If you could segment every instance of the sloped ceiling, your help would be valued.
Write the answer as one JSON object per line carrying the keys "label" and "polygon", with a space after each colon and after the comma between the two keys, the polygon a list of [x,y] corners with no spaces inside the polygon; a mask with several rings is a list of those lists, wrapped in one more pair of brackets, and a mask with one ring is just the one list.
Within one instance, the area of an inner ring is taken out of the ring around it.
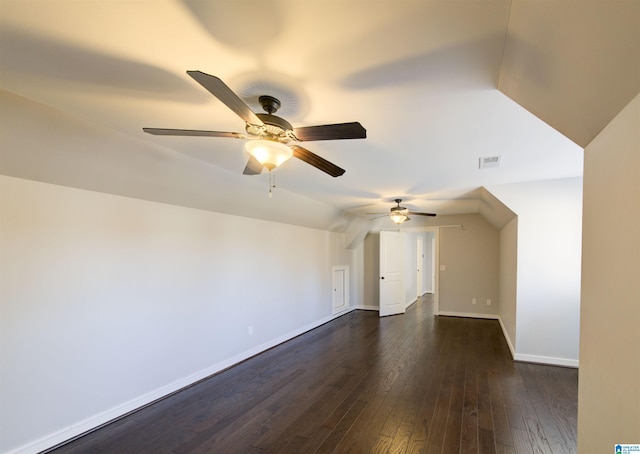
{"label": "sloped ceiling", "polygon": [[508,38],[505,45],[499,88],[505,94],[584,148],[640,91],[640,2],[633,0],[609,1],[513,1],[508,28]]}
{"label": "sloped ceiling", "polygon": [[[637,1],[422,0],[226,1],[126,1],[103,2],[1,0],[0,11],[0,172],[6,175],[156,201],[331,230],[344,230],[354,216],[368,218],[367,212],[387,212],[394,198],[402,197],[411,209],[442,214],[477,213],[489,216],[486,206],[494,203],[481,188],[488,185],[580,176],[582,172],[582,148],[639,90],[640,12]],[[185,73],[193,68],[220,77],[258,113],[257,96],[273,94],[284,103],[278,114],[296,126],[358,121],[367,129],[368,139],[304,143],[310,150],[348,170],[335,179],[298,160],[291,159],[274,172],[277,186],[272,199],[267,198],[269,175],[242,176],[246,158],[241,141],[215,138],[150,136],[142,132],[142,126],[243,132],[244,122]],[[502,155],[500,168],[479,170],[479,157]]]}

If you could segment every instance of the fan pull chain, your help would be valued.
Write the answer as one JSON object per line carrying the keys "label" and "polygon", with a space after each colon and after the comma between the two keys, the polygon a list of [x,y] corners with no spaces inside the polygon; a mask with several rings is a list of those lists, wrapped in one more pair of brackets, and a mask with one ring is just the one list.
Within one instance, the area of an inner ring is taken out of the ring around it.
{"label": "fan pull chain", "polygon": [[269,190],[268,197],[271,198],[273,197],[272,190],[272,189],[276,188],[275,181],[275,174],[274,176],[270,170],[269,172]]}

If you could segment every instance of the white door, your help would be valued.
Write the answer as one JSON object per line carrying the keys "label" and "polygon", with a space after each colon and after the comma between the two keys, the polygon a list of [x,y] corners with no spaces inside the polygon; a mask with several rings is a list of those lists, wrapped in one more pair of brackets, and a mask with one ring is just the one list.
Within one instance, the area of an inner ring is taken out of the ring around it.
{"label": "white door", "polygon": [[[436,294],[436,270],[437,272],[436,263],[436,241],[435,237],[431,239],[431,272],[430,279],[431,293]],[[437,302],[437,296],[436,299]]]}
{"label": "white door", "polygon": [[333,266],[333,276],[332,280],[333,286],[333,315],[348,308],[349,304],[348,291],[348,284],[349,280],[348,273],[349,270],[347,266]]}
{"label": "white door", "polygon": [[420,235],[417,238],[417,254],[416,258],[417,268],[417,275],[416,279],[417,297],[421,297],[423,294],[423,266],[424,258],[423,243],[423,239]]}
{"label": "white door", "polygon": [[397,314],[405,312],[404,293],[402,278],[402,256],[403,250],[402,237],[399,231],[380,231],[380,287],[379,316],[384,316]]}

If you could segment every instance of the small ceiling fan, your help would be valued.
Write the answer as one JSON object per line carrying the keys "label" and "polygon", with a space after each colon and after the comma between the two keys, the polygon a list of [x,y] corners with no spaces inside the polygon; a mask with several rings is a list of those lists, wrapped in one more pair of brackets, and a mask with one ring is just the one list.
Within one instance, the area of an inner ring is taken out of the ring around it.
{"label": "small ceiling fan", "polygon": [[320,125],[294,128],[288,121],[273,114],[281,107],[280,101],[274,97],[265,95],[259,97],[259,102],[266,113],[254,113],[244,101],[239,97],[219,78],[199,71],[186,71],[190,76],[221,101],[245,122],[246,133],[158,128],[143,128],[144,132],[155,135],[186,136],[200,136],[248,139],[245,147],[249,153],[250,157],[243,172],[246,176],[260,174],[264,168],[272,170],[293,156],[334,177],[344,174],[345,170],[304,148],[295,143],[297,142],[346,139],[366,139],[366,131],[359,122]]}
{"label": "small ceiling fan", "polygon": [[[406,221],[410,221],[409,215],[414,215],[435,217],[437,215],[434,213],[426,213],[409,211],[406,207],[399,206],[403,199],[395,199],[397,206],[391,208],[390,211],[389,216],[393,222],[399,225]],[[381,214],[379,213],[367,213],[370,214]]]}

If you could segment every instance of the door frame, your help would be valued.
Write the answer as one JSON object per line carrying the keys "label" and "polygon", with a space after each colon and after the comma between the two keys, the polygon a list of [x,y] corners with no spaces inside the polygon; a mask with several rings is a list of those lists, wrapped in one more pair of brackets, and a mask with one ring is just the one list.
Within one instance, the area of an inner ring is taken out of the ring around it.
{"label": "door frame", "polygon": [[416,276],[416,288],[417,298],[422,297],[424,293],[423,286],[424,257],[424,244],[423,237],[417,236],[416,247],[416,269],[417,267]]}
{"label": "door frame", "polygon": [[440,266],[439,262],[440,236],[440,229],[437,225],[432,227],[417,227],[413,228],[409,227],[400,229],[403,231],[410,232],[432,232],[434,235],[433,261],[434,261],[433,268],[433,276],[434,282],[433,291],[434,315],[439,315],[439,278]]}
{"label": "door frame", "polygon": [[[332,267],[332,286],[333,290],[332,295],[332,314],[336,314],[349,309],[349,265],[338,265]],[[341,286],[338,280],[338,276],[342,276],[341,282]],[[341,300],[342,305],[338,307],[337,302]],[[338,287],[342,291],[338,295]]]}

